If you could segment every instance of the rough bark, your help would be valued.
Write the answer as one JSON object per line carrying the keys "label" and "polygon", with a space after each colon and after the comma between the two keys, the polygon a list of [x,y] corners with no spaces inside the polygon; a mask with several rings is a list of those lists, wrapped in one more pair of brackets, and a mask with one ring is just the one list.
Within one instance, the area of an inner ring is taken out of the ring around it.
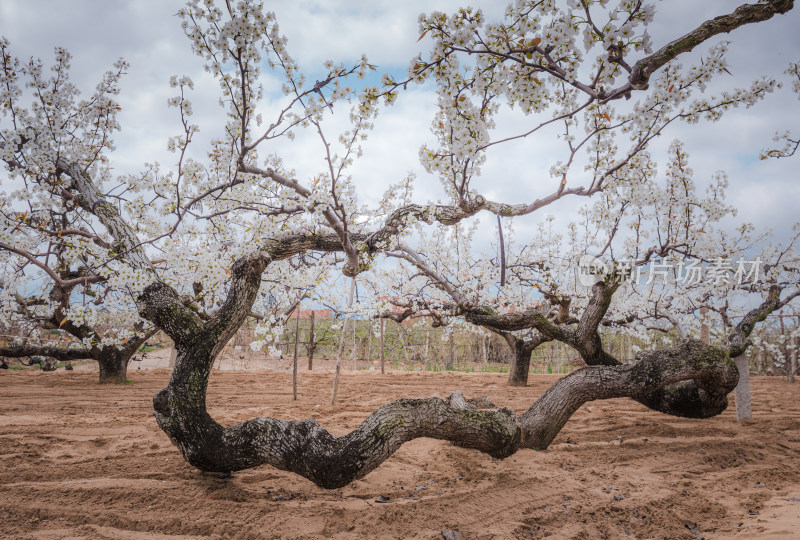
{"label": "rough bark", "polygon": [[128,364],[133,354],[126,355],[121,351],[107,346],[97,360],[99,368],[99,380],[100,384],[125,384],[127,380],[127,370]]}
{"label": "rough bark", "polygon": [[[522,448],[546,449],[573,413],[584,403],[591,400],[648,395],[654,391],[685,380],[713,381],[716,388],[732,390],[738,379],[738,371],[723,350],[694,341],[689,341],[674,349],[640,355],[635,364],[620,366],[596,366],[583,368],[559,380],[518,419],[509,409],[498,409],[484,399],[472,404],[456,393],[447,400],[437,398],[397,400],[380,407],[352,432],[342,437],[333,436],[311,419],[290,422],[269,418],[259,418],[228,427],[216,423],[206,412],[205,399],[208,370],[194,370],[194,377],[173,381],[154,398],[155,415],[159,424],[190,463],[201,470],[225,473],[266,464],[302,475],[321,487],[338,488],[364,476],[393,454],[403,443],[418,437],[428,437],[452,441],[462,446],[479,450],[498,458],[507,457]],[[182,365],[207,366],[213,361],[208,346],[195,346],[179,352],[177,373]]]}

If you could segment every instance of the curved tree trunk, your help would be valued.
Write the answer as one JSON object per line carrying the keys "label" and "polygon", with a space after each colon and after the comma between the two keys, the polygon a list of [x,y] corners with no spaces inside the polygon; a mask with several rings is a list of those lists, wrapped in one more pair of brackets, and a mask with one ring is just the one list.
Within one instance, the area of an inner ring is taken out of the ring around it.
{"label": "curved tree trunk", "polygon": [[[457,393],[445,402],[439,398],[398,400],[380,407],[350,434],[336,438],[312,420],[288,421],[261,417],[225,428],[206,412],[206,390],[213,361],[249,315],[267,265],[302,249],[332,250],[341,245],[323,236],[292,235],[273,240],[263,249],[240,259],[231,268],[232,279],[227,299],[217,311],[204,320],[182,302],[177,292],[159,280],[147,286],[137,300],[142,316],[152,321],[174,340],[179,354],[168,385],[153,399],[155,420],[189,462],[202,470],[225,473],[265,464],[302,475],[325,489],[340,487],[367,474],[390,456],[405,442],[418,437],[440,438],[502,458],[522,448],[546,449],[574,412],[589,400],[629,397],[674,414],[702,417],[718,414],[727,407],[727,395],[738,382],[738,370],[729,355],[741,353],[754,324],[780,305],[778,288],[763,305],[749,313],[738,326],[726,349],[688,340],[671,349],[640,353],[633,364],[588,366],[560,379],[518,419],[509,409],[485,410],[493,405],[486,402],[470,403]],[[681,403],[685,396],[695,400],[689,407]]]}
{"label": "curved tree trunk", "polygon": [[397,400],[380,407],[352,432],[342,437],[334,437],[313,420],[287,421],[270,418],[259,418],[228,427],[221,426],[206,412],[205,399],[210,367],[219,348],[213,344],[214,336],[202,340],[199,335],[195,343],[179,345],[177,365],[169,385],[154,397],[154,408],[157,422],[190,463],[201,470],[225,473],[266,464],[302,475],[321,487],[338,488],[364,476],[393,454],[405,442],[420,437],[444,439],[503,459],[522,448],[545,450],[574,412],[587,401],[623,397],[641,398],[667,386],[687,380],[699,380],[711,385],[723,396],[733,389],[738,379],[737,368],[723,350],[694,341],[688,341],[675,348],[641,354],[635,364],[619,366],[596,366],[583,368],[559,380],[519,418],[510,409],[499,409],[484,399],[471,403],[457,393],[444,400],[438,398]]}
{"label": "curved tree trunk", "polygon": [[[378,408],[354,432],[335,438],[313,420],[287,421],[270,418],[258,418],[225,428],[212,419],[206,410],[206,391],[213,361],[249,315],[261,282],[261,275],[269,263],[305,249],[328,250],[342,249],[340,242],[327,236],[291,235],[271,240],[266,247],[236,261],[232,266],[229,293],[222,306],[205,320],[181,302],[178,292],[159,280],[147,286],[137,300],[141,314],[174,339],[178,355],[168,386],[156,394],[153,401],[155,420],[191,464],[203,470],[225,473],[265,464],[296,473],[325,488],[341,487],[367,474],[394,453],[405,442],[421,436],[443,439],[502,458],[522,448],[546,449],[574,412],[586,401],[625,397],[662,406],[665,412],[700,417],[718,415],[727,405],[727,395],[738,382],[738,370],[729,355],[742,353],[753,326],[782,303],[777,286],[763,305],[749,312],[738,325],[726,349],[686,340],[677,347],[638,354],[634,364],[588,366],[560,379],[518,419],[509,409],[485,410],[493,405],[486,402],[470,403],[457,393],[445,402],[439,398],[398,400]],[[687,408],[679,403],[685,395],[697,401]]]}

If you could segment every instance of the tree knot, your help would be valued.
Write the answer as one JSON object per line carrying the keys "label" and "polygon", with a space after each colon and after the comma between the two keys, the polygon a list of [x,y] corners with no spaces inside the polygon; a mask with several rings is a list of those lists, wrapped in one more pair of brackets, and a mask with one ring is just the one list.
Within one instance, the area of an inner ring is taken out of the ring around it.
{"label": "tree knot", "polygon": [[153,404],[155,412],[160,415],[167,418],[171,416],[171,410],[169,402],[171,395],[171,390],[168,388],[164,388],[155,395],[153,399]]}

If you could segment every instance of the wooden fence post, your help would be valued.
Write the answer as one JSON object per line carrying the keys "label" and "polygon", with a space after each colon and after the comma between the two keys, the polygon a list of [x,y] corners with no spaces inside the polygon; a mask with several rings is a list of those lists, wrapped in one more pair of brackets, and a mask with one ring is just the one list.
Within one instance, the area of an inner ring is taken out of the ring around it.
{"label": "wooden fence post", "polygon": [[734,390],[734,395],[738,420],[748,419],[752,419],[752,411],[750,393],[749,370],[749,362],[745,353],[743,353],[734,359],[739,372],[739,380]]}

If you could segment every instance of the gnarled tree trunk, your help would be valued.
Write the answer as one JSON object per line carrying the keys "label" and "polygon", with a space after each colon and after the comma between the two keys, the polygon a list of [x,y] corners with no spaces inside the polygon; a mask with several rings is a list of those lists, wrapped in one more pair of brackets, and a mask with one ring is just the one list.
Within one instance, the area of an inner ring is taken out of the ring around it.
{"label": "gnarled tree trunk", "polygon": [[649,395],[655,390],[690,379],[708,381],[725,393],[735,386],[739,373],[724,351],[692,340],[674,349],[641,355],[637,363],[623,366],[597,366],[583,368],[559,380],[519,418],[509,409],[499,409],[484,399],[470,404],[457,393],[446,399],[400,399],[380,407],[352,432],[336,438],[312,420],[287,421],[270,418],[259,418],[224,428],[210,417],[205,406],[206,389],[214,352],[218,347],[198,336],[196,343],[181,346],[175,371],[168,387],[154,397],[155,415],[158,423],[180,450],[187,461],[201,470],[225,473],[266,464],[302,475],[321,487],[338,488],[364,476],[393,454],[403,443],[419,437],[443,439],[502,459],[522,448],[545,450],[574,412],[583,404],[590,400]]}
{"label": "gnarled tree trunk", "polygon": [[396,400],[379,408],[351,433],[336,438],[312,420],[289,421],[261,417],[226,428],[212,419],[206,409],[206,390],[213,360],[249,314],[265,267],[273,257],[255,255],[241,259],[233,265],[231,290],[223,306],[205,322],[181,302],[177,292],[161,282],[150,284],[139,299],[142,315],[152,320],[174,339],[179,354],[168,386],[154,397],[154,412],[158,424],[180,450],[187,461],[202,470],[225,473],[265,464],[300,474],[325,489],[341,487],[367,474],[394,453],[403,443],[422,436],[443,439],[502,458],[522,448],[546,449],[576,409],[589,400],[626,397],[642,400],[666,388],[692,381],[714,398],[716,407],[691,412],[717,414],[727,406],[727,395],[737,383],[739,373],[725,350],[689,340],[672,349],[639,354],[635,364],[585,367],[559,380],[519,418],[509,409],[498,409],[488,402],[470,403],[456,393],[447,400],[437,398]]}
{"label": "gnarled tree trunk", "polygon": [[[228,427],[218,424],[206,411],[206,395],[208,380],[214,359],[250,313],[267,264],[301,249],[342,249],[336,240],[298,235],[270,243],[267,248],[237,261],[231,269],[232,279],[228,296],[218,311],[204,320],[182,303],[177,292],[159,280],[146,287],[138,301],[142,316],[151,320],[174,340],[179,354],[169,384],[153,398],[155,420],[181,452],[187,461],[202,470],[225,473],[265,464],[296,473],[325,488],[338,488],[366,475],[395,452],[405,442],[420,437],[440,438],[502,458],[522,448],[546,449],[574,412],[590,400],[629,397],[664,412],[683,416],[706,417],[718,414],[728,406],[727,395],[738,383],[738,370],[730,356],[743,353],[754,324],[781,305],[777,286],[764,303],[746,315],[732,334],[727,348],[711,346],[695,340],[684,341],[674,348],[639,353],[632,364],[586,366],[560,379],[519,418],[509,409],[498,409],[488,402],[470,403],[455,393],[447,401],[437,398],[396,400],[377,409],[354,431],[342,437],[333,436],[313,420],[289,421],[261,417]],[[608,354],[586,355],[607,363]],[[590,349],[598,345],[591,339]]]}
{"label": "gnarled tree trunk", "polygon": [[[343,251],[343,240],[336,235],[290,234],[269,239],[265,246],[232,265],[229,293],[223,305],[205,320],[183,303],[175,290],[155,278],[137,300],[141,316],[153,322],[174,340],[178,355],[168,386],[156,394],[153,401],[155,420],[191,464],[203,470],[224,473],[265,464],[302,475],[323,488],[337,488],[362,477],[392,455],[404,442],[420,437],[442,438],[502,459],[521,448],[546,449],[574,412],[590,400],[629,397],[670,414],[699,417],[718,415],[727,405],[727,395],[738,382],[738,370],[730,357],[743,353],[754,325],[787,301],[780,299],[780,288],[775,286],[765,302],[742,318],[725,349],[690,340],[670,349],[640,353],[632,364],[622,365],[604,351],[596,331],[615,287],[595,289],[596,301],[587,308],[576,329],[569,321],[549,320],[540,312],[503,314],[480,312],[467,314],[498,332],[535,328],[547,339],[557,339],[575,348],[590,365],[560,379],[519,418],[509,409],[498,409],[486,401],[471,403],[456,393],[447,400],[437,398],[396,400],[377,409],[354,431],[341,437],[333,436],[313,420],[289,421],[261,417],[228,427],[218,424],[206,411],[206,391],[213,361],[251,312],[264,271],[269,263],[308,250]],[[116,211],[111,204],[96,205],[110,215]],[[148,271],[146,255],[141,251],[142,263]]]}
{"label": "gnarled tree trunk", "polygon": [[120,350],[109,347],[105,347],[97,359],[99,370],[99,380],[100,384],[125,384],[127,379],[127,366],[133,354],[127,355]]}

